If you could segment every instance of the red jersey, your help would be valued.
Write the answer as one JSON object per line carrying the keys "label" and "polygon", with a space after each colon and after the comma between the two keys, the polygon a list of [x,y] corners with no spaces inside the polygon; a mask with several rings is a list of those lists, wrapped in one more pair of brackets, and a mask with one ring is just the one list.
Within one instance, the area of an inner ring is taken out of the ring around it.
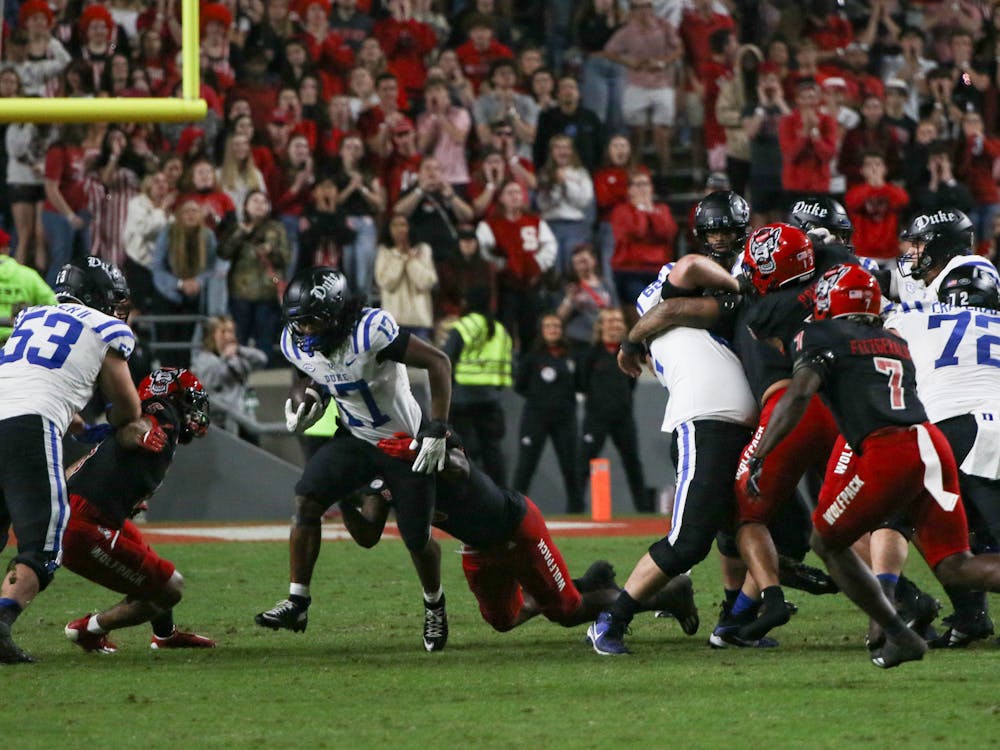
{"label": "red jersey", "polygon": [[538,282],[542,273],[553,266],[556,256],[556,242],[549,227],[537,215],[523,214],[520,218],[513,220],[497,216],[485,220],[477,231],[481,245],[488,253],[499,258],[502,264],[501,277],[507,284],[519,287],[529,287]]}
{"label": "red jersey", "polygon": [[718,122],[715,111],[721,84],[733,75],[732,68],[728,66],[710,59],[698,69],[698,75],[704,87],[704,145],[707,150],[726,142],[726,135],[725,130]]}
{"label": "red jersey", "polygon": [[456,53],[464,73],[470,81],[478,95],[480,86],[486,79],[491,63],[497,59],[514,58],[514,54],[508,47],[493,39],[486,51],[478,52],[470,39],[456,49]]}
{"label": "red jersey", "polygon": [[600,220],[605,221],[609,220],[611,211],[618,205],[628,201],[628,171],[622,167],[613,167],[609,166],[597,170],[593,177],[595,197]]}
{"label": "red jersey", "polygon": [[377,39],[401,86],[411,97],[421,93],[426,75],[424,59],[437,45],[436,35],[431,25],[412,19],[402,21],[390,17],[377,22],[373,29],[373,36]]}
{"label": "red jersey", "polygon": [[958,177],[966,182],[976,204],[989,204],[1000,203],[1000,191],[993,176],[994,161],[1000,157],[1000,140],[989,138],[981,138],[978,144],[976,137],[968,137],[960,154],[956,171]]}
{"label": "red jersey", "polygon": [[906,191],[892,184],[886,184],[876,189],[866,184],[861,184],[849,189],[845,197],[845,206],[855,229],[853,239],[856,255],[865,257],[883,259],[895,258],[898,253],[898,224],[899,212],[909,204],[909,197]]}
{"label": "red jersey", "polygon": [[837,122],[830,115],[819,113],[818,133],[814,136],[810,133],[804,133],[801,112],[796,109],[779,120],[779,142],[782,155],[782,187],[787,191],[822,193],[827,193],[830,188],[831,162],[837,154]]}
{"label": "red jersey", "polygon": [[696,72],[704,65],[711,61],[711,51],[709,41],[711,34],[720,29],[732,29],[735,34],[736,29],[735,24],[731,16],[721,13],[712,13],[707,17],[692,9],[684,11],[680,23],[679,32],[686,51],[686,60]]}
{"label": "red jersey", "polygon": [[655,203],[651,211],[645,211],[629,203],[621,203],[612,210],[610,218],[615,239],[615,247],[610,266],[615,271],[650,272],[654,274],[666,263],[674,260],[674,242],[679,228],[667,204]]}
{"label": "red jersey", "polygon": [[393,151],[383,162],[382,177],[383,183],[386,187],[388,200],[387,211],[391,210],[401,194],[416,184],[420,165],[423,157],[418,153],[406,156]]}
{"label": "red jersey", "polygon": [[[83,147],[63,144],[54,144],[46,153],[44,173],[45,180],[57,181],[59,190],[71,210],[78,212],[87,207],[87,196],[84,188],[85,170],[85,153]],[[44,210],[60,213],[61,209],[57,208],[46,198]]]}
{"label": "red jersey", "polygon": [[319,39],[305,30],[297,38],[306,48],[310,58],[321,71],[328,72],[331,68],[342,73],[348,72],[354,66],[354,53],[339,33],[330,30],[324,38]]}

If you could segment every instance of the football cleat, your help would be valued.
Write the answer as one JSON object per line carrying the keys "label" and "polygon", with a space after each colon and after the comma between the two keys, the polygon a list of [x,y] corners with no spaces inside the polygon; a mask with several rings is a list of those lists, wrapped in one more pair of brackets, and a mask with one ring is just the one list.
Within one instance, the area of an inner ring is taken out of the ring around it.
{"label": "football cleat", "polygon": [[162,649],[189,648],[213,648],[217,645],[215,641],[206,637],[197,634],[177,630],[175,626],[173,633],[169,637],[163,638],[153,634],[151,640],[150,648],[155,650]]}
{"label": "football cleat", "polygon": [[994,634],[994,624],[986,611],[979,610],[973,618],[960,618],[956,612],[942,620],[942,624],[947,625],[947,629],[939,636],[930,642],[931,648],[965,648],[974,641],[988,638]]}
{"label": "football cleat", "polygon": [[758,609],[756,618],[741,627],[738,634],[741,640],[752,642],[758,641],[773,629],[787,623],[793,614],[797,613],[797,607],[789,602],[782,600],[778,606],[771,607],[766,603],[762,603]]}
{"label": "football cleat", "polygon": [[833,594],[838,592],[839,588],[830,576],[823,570],[805,564],[787,556],[779,556],[779,573],[781,585],[801,590],[814,595]]}
{"label": "football cleat", "polygon": [[591,564],[582,576],[572,581],[580,593],[585,593],[605,589],[619,589],[615,579],[615,571],[611,563],[605,560],[598,560]]}
{"label": "football cleat", "polygon": [[624,644],[623,639],[626,629],[614,621],[610,612],[601,612],[595,622],[588,627],[587,638],[596,653],[600,655],[607,655],[614,656],[628,654],[629,650]]}
{"label": "football cleat", "polygon": [[89,614],[67,624],[64,629],[67,639],[81,647],[84,651],[108,654],[116,653],[118,647],[107,639],[107,634],[96,634],[86,630],[90,619],[95,615]]}
{"label": "football cleat", "polygon": [[765,636],[755,640],[747,640],[739,637],[739,627],[721,627],[717,626],[710,635],[708,643],[712,648],[721,649],[733,647],[738,648],[777,648],[780,643],[775,639]]}
{"label": "football cleat", "polygon": [[694,598],[693,586],[690,578],[686,573],[673,578],[657,595],[653,597],[651,602],[657,609],[655,617],[673,617],[677,619],[686,635],[695,635],[700,625],[699,613]]}
{"label": "football cleat", "polygon": [[304,632],[307,626],[308,618],[308,605],[300,606],[288,599],[280,601],[269,610],[259,613],[255,617],[255,623],[260,626],[275,630],[282,629],[288,629],[294,632]]}
{"label": "football cleat", "polygon": [[440,651],[445,648],[448,637],[448,623],[445,605],[445,597],[443,593],[438,603],[431,605],[424,601],[424,610],[423,643],[425,650],[429,652]]}
{"label": "football cleat", "polygon": [[915,589],[916,595],[901,598],[897,598],[897,611],[908,627],[923,638],[929,626],[937,616],[941,608],[941,602],[928,593]]}
{"label": "football cleat", "polygon": [[921,660],[928,649],[926,642],[914,632],[906,630],[903,637],[899,639],[893,638],[886,638],[884,645],[871,653],[871,662],[877,667],[884,669],[892,668],[909,661]]}
{"label": "football cleat", "polygon": [[0,664],[33,663],[35,659],[18,647],[12,638],[9,624],[5,622],[0,622]]}

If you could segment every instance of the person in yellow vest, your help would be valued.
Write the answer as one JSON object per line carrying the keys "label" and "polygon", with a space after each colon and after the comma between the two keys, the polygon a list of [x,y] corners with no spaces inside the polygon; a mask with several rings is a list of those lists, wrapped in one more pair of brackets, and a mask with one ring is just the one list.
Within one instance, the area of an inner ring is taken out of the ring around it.
{"label": "person in yellow vest", "polygon": [[0,228],[0,345],[6,342],[12,331],[12,321],[19,311],[26,307],[37,305],[56,305],[56,299],[53,291],[36,271],[17,262],[10,254],[10,235]]}
{"label": "person in yellow vest", "polygon": [[512,386],[512,339],[502,324],[494,318],[493,301],[489,287],[477,286],[468,290],[465,299],[465,314],[456,321],[443,348],[452,361],[453,383],[450,423],[463,440],[468,456],[497,484],[505,486],[506,463],[501,444],[505,431],[505,422],[499,396],[501,389]]}

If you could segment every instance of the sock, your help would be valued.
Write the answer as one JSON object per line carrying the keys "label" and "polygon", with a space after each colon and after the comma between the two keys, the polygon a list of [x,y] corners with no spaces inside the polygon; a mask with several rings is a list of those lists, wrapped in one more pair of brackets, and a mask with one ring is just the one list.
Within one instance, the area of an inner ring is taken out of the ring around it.
{"label": "sock", "polygon": [[291,597],[297,597],[308,600],[310,599],[310,592],[308,584],[290,583],[289,589],[290,599],[295,600]]}
{"label": "sock", "polygon": [[614,621],[626,627],[633,618],[638,606],[636,600],[631,597],[627,591],[623,589],[609,610]]}
{"label": "sock", "polygon": [[900,576],[890,573],[883,573],[876,576],[885,595],[891,603],[895,603],[895,594]]}
{"label": "sock", "polygon": [[423,596],[425,604],[430,605],[437,605],[443,597],[443,587],[440,586],[434,593],[423,592]]}
{"label": "sock", "polygon": [[22,613],[22,608],[16,600],[5,597],[0,599],[0,621],[8,625],[12,625],[17,618]]}
{"label": "sock", "polygon": [[981,611],[987,611],[986,593],[950,586],[944,586],[945,591],[959,619],[972,619]]}
{"label": "sock", "polygon": [[741,591],[740,589],[724,589],[724,602],[729,606],[730,610],[734,606]]}
{"label": "sock", "polygon": [[168,610],[151,619],[151,624],[154,634],[159,638],[163,639],[168,638],[174,634],[175,628],[172,610]]}
{"label": "sock", "polygon": [[757,601],[751,598],[741,591],[740,590],[731,608],[731,615],[738,615],[751,609],[757,607]]}

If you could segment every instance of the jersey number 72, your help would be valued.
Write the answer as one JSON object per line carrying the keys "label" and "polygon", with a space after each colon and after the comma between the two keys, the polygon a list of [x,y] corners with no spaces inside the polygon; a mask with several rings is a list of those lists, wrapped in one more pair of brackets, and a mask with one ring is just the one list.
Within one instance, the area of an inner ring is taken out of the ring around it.
{"label": "jersey number 72", "polygon": [[[972,312],[966,310],[957,313],[930,315],[928,321],[928,330],[937,329],[950,322],[954,326],[940,356],[934,363],[935,369],[959,365],[958,349],[972,322],[977,329],[987,329],[993,324],[1000,324],[1000,317],[986,314],[978,313],[973,317]],[[979,333],[976,339],[976,364],[995,367],[1000,367],[1000,358],[993,356],[992,347],[1000,344],[1000,336],[983,333]]]}

